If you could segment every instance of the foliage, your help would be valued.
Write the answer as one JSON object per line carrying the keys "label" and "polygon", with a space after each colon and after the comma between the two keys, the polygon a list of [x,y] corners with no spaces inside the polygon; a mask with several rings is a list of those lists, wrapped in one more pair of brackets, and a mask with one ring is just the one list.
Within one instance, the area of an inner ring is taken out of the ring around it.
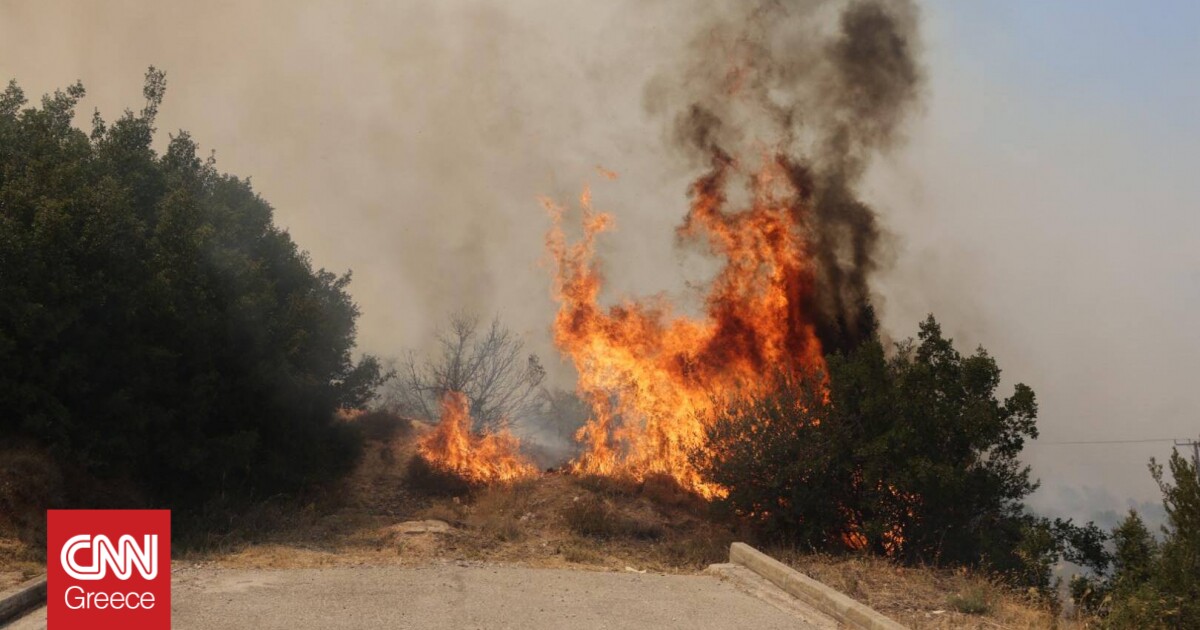
{"label": "foliage", "polygon": [[992,609],[992,605],[987,596],[988,594],[986,590],[980,587],[974,587],[952,595],[947,599],[947,605],[950,609],[967,614],[976,615],[984,615],[990,613]]}
{"label": "foliage", "polygon": [[108,124],[95,114],[90,135],[72,126],[75,107],[85,90],[79,83],[43,98],[40,108],[29,107],[15,81],[0,96],[0,398],[7,404],[0,425],[4,440],[31,440],[90,477],[131,480],[146,503],[183,508],[210,500],[284,491],[327,477],[349,465],[356,451],[355,438],[334,417],[335,409],[362,407],[381,378],[375,359],[351,360],[358,310],[345,290],[351,277],[315,269],[285,231],[272,224],[272,207],[254,192],[249,181],[217,172],[214,158],[200,159],[196,144],[185,131],[171,137],[162,156],[152,147],[155,118],[165,92],[165,74],[152,68],[146,75],[144,108]]}
{"label": "foliage", "polygon": [[766,534],[809,549],[827,550],[863,549],[909,563],[984,565],[1021,583],[1049,590],[1051,565],[1063,558],[1104,565],[1103,534],[1095,526],[1078,527],[1067,521],[1050,521],[1026,514],[1022,501],[1037,486],[1018,457],[1026,439],[1037,437],[1034,391],[1020,383],[1007,399],[996,398],[1001,369],[982,347],[972,356],[962,357],[931,316],[920,325],[919,339],[898,344],[890,358],[876,335],[848,352],[828,356],[828,380],[821,374],[784,374],[767,394],[733,401],[719,412],[707,432],[707,448],[696,452],[693,460],[706,477],[728,488],[727,506],[757,523]]}
{"label": "foliage", "polygon": [[1090,578],[1076,578],[1071,585],[1072,596],[1078,607],[1103,616],[1106,626],[1114,628],[1170,628],[1189,629],[1200,628],[1200,480],[1195,462],[1190,463],[1176,451],[1168,463],[1174,485],[1165,480],[1162,466],[1151,459],[1150,470],[1162,492],[1168,519],[1161,542],[1155,540],[1137,513],[1132,511],[1112,533],[1114,550],[1112,570]]}
{"label": "foliage", "polygon": [[478,318],[462,313],[451,316],[449,329],[438,333],[438,353],[430,359],[420,359],[414,352],[407,355],[399,369],[399,378],[390,386],[389,405],[402,413],[409,413],[431,421],[438,418],[441,400],[449,392],[461,392],[467,396],[474,430],[497,431],[514,419],[526,417],[536,410],[539,403],[540,385],[545,375],[545,371],[535,354],[522,358],[524,344],[520,338],[502,325],[497,316],[481,334]]}

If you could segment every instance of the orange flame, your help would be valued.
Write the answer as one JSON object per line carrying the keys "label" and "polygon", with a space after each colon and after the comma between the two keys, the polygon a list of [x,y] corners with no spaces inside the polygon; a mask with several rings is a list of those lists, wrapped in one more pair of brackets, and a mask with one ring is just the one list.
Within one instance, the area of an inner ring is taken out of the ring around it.
{"label": "orange flame", "polygon": [[419,454],[435,468],[455,474],[470,482],[487,484],[514,480],[535,475],[538,469],[519,453],[520,441],[506,429],[496,433],[475,435],[470,432],[471,422],[467,397],[459,392],[448,392],[441,401],[441,417],[437,428],[421,440],[418,446]]}
{"label": "orange flame", "polygon": [[[663,296],[641,301],[626,300],[605,310],[597,303],[602,280],[595,258],[595,238],[612,224],[611,216],[593,210],[588,189],[581,196],[583,237],[569,244],[562,230],[563,207],[550,200],[542,199],[554,222],[547,236],[547,249],[556,267],[554,294],[560,306],[554,325],[555,344],[577,367],[579,392],[592,406],[593,417],[577,436],[587,450],[575,464],[577,471],[601,474],[625,473],[641,478],[650,473],[664,473],[706,497],[722,496],[726,490],[701,478],[689,461],[689,451],[705,448],[705,431],[714,406],[721,398],[736,393],[753,394],[770,385],[777,374],[807,370],[824,371],[824,357],[811,317],[814,274],[808,239],[809,191],[802,172],[783,157],[765,158],[758,172],[743,174],[727,156],[716,155],[712,169],[691,186],[691,210],[677,231],[679,238],[702,241],[725,264],[708,289],[703,316],[695,318],[674,314],[671,303]],[[743,175],[753,199],[749,208],[727,210],[725,188],[734,175]]]}

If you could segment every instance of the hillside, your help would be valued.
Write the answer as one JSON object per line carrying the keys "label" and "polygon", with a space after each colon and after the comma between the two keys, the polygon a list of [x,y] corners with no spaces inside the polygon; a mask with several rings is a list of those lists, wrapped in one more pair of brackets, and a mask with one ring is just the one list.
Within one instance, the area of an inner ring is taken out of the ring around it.
{"label": "hillside", "polygon": [[[462,495],[439,495],[437,487],[416,487],[410,476],[416,437],[429,430],[428,426],[377,421],[380,426],[370,427],[366,452],[358,467],[345,481],[304,498],[266,501],[229,522],[230,527],[176,540],[175,564],[229,568],[283,568],[392,565],[413,566],[441,562],[504,564],[606,571],[692,573],[726,560],[730,541],[752,540],[747,532],[709,516],[706,504],[662,479],[635,484],[552,471],[512,485],[478,489]],[[1054,615],[1043,601],[1017,594],[980,576],[961,571],[905,568],[874,557],[814,555],[762,546],[777,558],[914,628],[1042,628],[1054,626]],[[10,521],[0,533],[0,576],[12,584],[37,569],[42,555],[17,537]],[[1089,627],[1083,622],[1059,622],[1059,627]]]}

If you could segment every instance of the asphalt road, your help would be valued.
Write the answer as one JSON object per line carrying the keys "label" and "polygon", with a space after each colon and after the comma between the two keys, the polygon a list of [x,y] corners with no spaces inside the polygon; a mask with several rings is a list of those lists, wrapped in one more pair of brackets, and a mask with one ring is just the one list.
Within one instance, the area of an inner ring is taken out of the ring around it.
{"label": "asphalt road", "polygon": [[[438,629],[507,628],[526,630],[551,629],[685,628],[692,629],[810,629],[830,627],[826,618],[794,604],[782,605],[737,579],[721,579],[713,575],[669,575],[540,569],[505,566],[463,566],[451,564],[419,568],[379,567],[284,570],[236,570],[185,568],[174,571],[172,602],[173,629],[255,628],[265,630],[400,628]],[[11,630],[45,629],[45,608],[10,625]]]}

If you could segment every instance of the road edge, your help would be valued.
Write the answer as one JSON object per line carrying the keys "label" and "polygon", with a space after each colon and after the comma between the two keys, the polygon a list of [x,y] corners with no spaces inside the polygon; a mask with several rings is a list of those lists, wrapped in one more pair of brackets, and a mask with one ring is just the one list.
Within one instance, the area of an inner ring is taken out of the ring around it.
{"label": "road edge", "polygon": [[0,625],[4,625],[17,619],[29,611],[44,603],[47,596],[47,583],[46,578],[44,574],[28,580],[13,588],[0,593]]}
{"label": "road edge", "polygon": [[797,571],[744,543],[734,541],[730,548],[730,562],[742,565],[766,579],[785,591],[846,625],[863,630],[908,630],[906,627],[840,592]]}

